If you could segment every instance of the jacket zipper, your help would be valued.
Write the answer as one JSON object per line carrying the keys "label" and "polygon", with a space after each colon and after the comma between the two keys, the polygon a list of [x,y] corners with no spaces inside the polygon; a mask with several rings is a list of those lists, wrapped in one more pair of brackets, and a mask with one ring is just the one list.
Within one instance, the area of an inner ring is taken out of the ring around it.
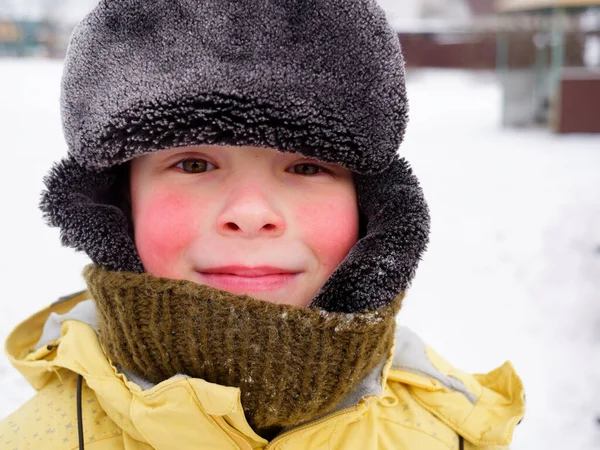
{"label": "jacket zipper", "polygon": [[218,424],[226,433],[235,435],[240,439],[235,439],[230,436],[230,437],[241,450],[253,450],[252,446],[249,444],[246,436],[227,423],[222,417],[213,417]]}
{"label": "jacket zipper", "polygon": [[325,417],[295,428],[286,432],[279,436],[278,436],[265,447],[264,446],[264,450],[268,450],[273,448],[281,441],[287,437],[292,434],[331,420],[337,417],[357,409],[356,405],[346,408],[337,412],[332,414]]}

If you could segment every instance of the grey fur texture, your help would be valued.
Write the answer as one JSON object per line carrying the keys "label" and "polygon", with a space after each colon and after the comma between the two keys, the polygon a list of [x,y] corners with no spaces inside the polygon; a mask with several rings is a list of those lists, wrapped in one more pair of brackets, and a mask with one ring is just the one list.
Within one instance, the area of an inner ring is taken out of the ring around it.
{"label": "grey fur texture", "polygon": [[150,151],[196,144],[224,144],[266,146],[344,165],[355,172],[366,173],[380,172],[390,164],[403,138],[407,120],[407,105],[404,78],[404,66],[398,37],[388,25],[384,13],[374,0],[103,0],[76,28],[71,38],[64,68],[61,103],[64,130],[69,152],[80,164],[99,169],[104,169]]}
{"label": "grey fur texture", "polygon": [[421,189],[407,162],[396,155],[408,121],[403,62],[398,39],[374,0],[103,0],[73,32],[65,64],[61,98],[63,121],[69,156],[56,165],[45,179],[46,187],[40,205],[49,224],[60,228],[62,244],[87,253],[94,262],[113,270],[140,272],[145,271],[135,247],[130,218],[123,208],[116,190],[121,164],[142,154],[174,147],[207,144],[264,146],[340,164],[354,171],[360,212],[367,230],[315,297],[310,305],[328,311],[351,313],[379,309],[409,287],[429,238],[429,212]]}
{"label": "grey fur texture", "polygon": [[66,158],[54,166],[44,180],[46,189],[42,194],[40,206],[48,225],[60,228],[61,245],[85,252],[93,262],[111,269],[142,273],[144,269],[136,249],[129,219],[124,212],[117,204],[117,195],[112,190],[117,180],[117,173],[113,168],[102,172],[93,171],[79,165],[73,158]]}
{"label": "grey fur texture", "polygon": [[360,312],[378,309],[392,301],[399,293],[408,289],[428,244],[430,227],[429,210],[419,183],[406,160],[397,157],[384,172],[373,175],[355,175],[355,182],[360,213],[366,218],[367,226],[366,235],[361,237],[340,265],[332,274],[310,304],[328,311],[350,312]]}

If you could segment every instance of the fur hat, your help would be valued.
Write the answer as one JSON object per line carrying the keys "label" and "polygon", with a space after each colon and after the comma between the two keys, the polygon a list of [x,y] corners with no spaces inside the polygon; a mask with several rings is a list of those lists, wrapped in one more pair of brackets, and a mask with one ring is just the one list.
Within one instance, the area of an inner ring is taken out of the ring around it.
{"label": "fur hat", "polygon": [[62,81],[61,108],[68,155],[47,175],[41,205],[49,225],[60,227],[62,243],[87,253],[94,262],[111,270],[139,272],[145,271],[135,247],[129,218],[121,206],[114,187],[123,163],[148,152],[191,145],[246,145],[270,147],[342,165],[353,171],[365,233],[310,303],[327,311],[355,312],[379,309],[408,287],[429,239],[429,215],[422,191],[408,164],[396,154],[407,125],[407,103],[402,55],[399,41],[375,0],[103,0],[74,30],[69,44]]}

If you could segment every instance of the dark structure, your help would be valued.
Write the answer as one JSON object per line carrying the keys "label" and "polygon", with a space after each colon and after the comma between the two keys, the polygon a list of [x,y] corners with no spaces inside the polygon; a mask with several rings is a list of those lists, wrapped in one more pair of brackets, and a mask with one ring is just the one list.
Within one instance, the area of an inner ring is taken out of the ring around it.
{"label": "dark structure", "polygon": [[56,34],[56,30],[49,22],[43,21],[19,20],[4,20],[0,19],[0,56],[22,56],[49,55],[54,45]]}
{"label": "dark structure", "polygon": [[[600,20],[584,27],[584,15],[596,14],[600,19],[600,0],[501,0],[496,4],[504,24],[513,24],[517,32],[509,28],[499,31],[497,54],[499,72],[504,90],[503,122],[507,126],[525,126],[537,123],[547,125],[557,133],[582,132],[587,133],[600,133],[600,73],[600,68],[586,67],[584,60],[584,51],[586,40],[589,36],[600,36]],[[530,30],[522,30],[525,23]],[[521,36],[520,43],[515,36]]]}
{"label": "dark structure", "polygon": [[461,68],[470,69],[494,69],[496,65],[496,30],[492,27],[482,27],[477,25],[495,15],[494,0],[468,0],[467,3],[473,19],[468,23],[453,23],[439,24],[434,27],[424,27],[417,31],[407,32],[399,30],[407,65],[413,67]]}

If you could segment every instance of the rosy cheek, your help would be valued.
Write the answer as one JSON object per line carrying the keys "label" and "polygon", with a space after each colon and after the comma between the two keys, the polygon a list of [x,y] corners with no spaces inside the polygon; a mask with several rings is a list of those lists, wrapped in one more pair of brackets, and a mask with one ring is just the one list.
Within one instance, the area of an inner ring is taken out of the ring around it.
{"label": "rosy cheek", "polygon": [[201,203],[188,196],[166,190],[159,192],[155,191],[144,200],[143,204],[135,206],[135,240],[138,251],[147,272],[153,275],[171,278],[186,278],[186,267],[184,257],[185,251],[191,244],[197,236],[199,228],[199,218],[204,216],[199,209]]}
{"label": "rosy cheek", "polygon": [[312,203],[311,205],[300,207],[297,211],[296,217],[306,244],[310,246],[317,255],[321,266],[329,276],[344,258],[358,240],[358,210],[354,199],[332,202]]}

